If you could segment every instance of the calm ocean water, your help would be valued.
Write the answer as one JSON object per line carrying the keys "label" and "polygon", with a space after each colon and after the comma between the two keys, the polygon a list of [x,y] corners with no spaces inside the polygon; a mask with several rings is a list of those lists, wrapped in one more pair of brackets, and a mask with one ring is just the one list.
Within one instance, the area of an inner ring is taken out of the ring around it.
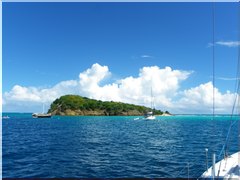
{"label": "calm ocean water", "polygon": [[[210,158],[213,151],[218,155],[225,140],[228,128],[230,124],[230,116],[217,116],[213,121],[211,116],[187,116],[157,117],[157,120],[152,121],[140,120],[133,120],[137,117],[67,117],[55,116],[50,119],[33,119],[30,114],[18,114],[8,113],[9,119],[2,119],[3,175],[4,178],[25,178],[29,177],[48,178],[57,177],[61,178],[65,177],[88,178],[132,178],[141,177],[156,178],[187,177],[188,172],[186,166],[189,162],[189,171],[190,177],[199,177],[205,170],[205,148],[209,148],[209,165],[211,160]],[[238,142],[237,138],[238,130],[238,123],[236,123],[231,132],[229,151],[231,153],[238,151]]]}

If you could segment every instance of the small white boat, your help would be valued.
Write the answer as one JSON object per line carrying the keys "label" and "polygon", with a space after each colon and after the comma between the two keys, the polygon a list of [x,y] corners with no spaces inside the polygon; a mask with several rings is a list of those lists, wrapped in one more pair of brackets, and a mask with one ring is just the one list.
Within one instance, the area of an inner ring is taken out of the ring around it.
{"label": "small white boat", "polygon": [[154,111],[153,105],[154,107],[153,99],[152,86],[151,88],[151,111],[147,112],[144,116],[144,119],[147,120],[153,120],[157,118],[154,116],[154,114],[153,109]]}
{"label": "small white boat", "polygon": [[33,113],[32,116],[34,118],[51,118],[51,114],[50,113],[46,114],[42,113]]}
{"label": "small white boat", "polygon": [[43,105],[43,109],[42,113],[33,113],[32,116],[34,118],[51,118],[51,113],[44,113],[44,103]]}
{"label": "small white boat", "polygon": [[143,117],[147,120],[153,120],[157,118],[154,116],[152,110],[151,112],[149,112]]}
{"label": "small white boat", "polygon": [[148,116],[150,117],[146,117],[145,119],[150,120],[155,120],[157,118],[154,116]]}
{"label": "small white boat", "polygon": [[3,116],[2,119],[10,119],[10,117],[8,116]]}
{"label": "small white boat", "polygon": [[240,152],[238,152],[236,153],[226,157],[220,161],[215,164],[215,165],[211,167],[206,171],[202,174],[201,178],[206,179],[239,179],[240,177]]}

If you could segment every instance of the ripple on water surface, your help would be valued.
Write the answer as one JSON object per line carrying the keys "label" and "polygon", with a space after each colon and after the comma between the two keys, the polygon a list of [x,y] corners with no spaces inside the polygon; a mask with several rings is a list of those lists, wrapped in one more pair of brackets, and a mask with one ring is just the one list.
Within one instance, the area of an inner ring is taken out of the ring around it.
{"label": "ripple on water surface", "polygon": [[[50,119],[32,119],[30,114],[7,114],[12,118],[2,121],[3,127],[3,177],[15,178],[36,177],[40,178],[63,177],[96,178],[149,177],[159,178],[164,177],[187,177],[187,173],[184,169],[187,163],[190,163],[190,177],[198,177],[205,169],[205,148],[209,148],[209,155],[214,147],[219,152],[225,139],[230,120],[229,116],[220,116],[215,118],[215,120],[208,116],[189,116],[157,117],[156,121],[134,120],[137,117],[60,117],[56,116]],[[237,131],[237,126],[235,126],[230,141],[230,153],[237,151]]]}

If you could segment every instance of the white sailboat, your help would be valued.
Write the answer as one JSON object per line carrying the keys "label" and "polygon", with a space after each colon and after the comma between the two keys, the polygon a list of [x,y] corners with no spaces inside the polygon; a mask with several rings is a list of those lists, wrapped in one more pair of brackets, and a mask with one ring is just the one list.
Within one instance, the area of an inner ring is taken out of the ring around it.
{"label": "white sailboat", "polygon": [[44,104],[43,103],[43,108],[42,113],[33,113],[32,116],[34,118],[51,118],[51,113],[43,113],[45,112],[44,108]]}
{"label": "white sailboat", "polygon": [[[240,163],[239,165],[240,159],[240,152],[238,152],[226,157],[225,158],[218,162],[217,163],[213,162],[213,166],[208,169],[202,174],[201,178],[206,179],[240,179]],[[213,160],[215,160],[215,158],[213,155]]]}
{"label": "white sailboat", "polygon": [[144,118],[147,120],[153,120],[157,118],[155,117],[153,109],[154,109],[153,106],[153,99],[152,86],[151,88],[151,110],[145,114]]}
{"label": "white sailboat", "polygon": [[[235,100],[233,104],[232,113],[231,113],[233,117],[234,111],[235,110],[236,110],[238,114],[238,118],[237,119],[233,121],[231,119],[231,123],[226,137],[226,140],[220,153],[220,158],[223,157],[223,159],[216,163],[216,157],[215,153],[213,153],[212,158],[212,166],[209,168],[206,166],[207,167],[205,172],[201,175],[200,179],[240,179],[240,151],[235,153],[231,155],[228,155],[227,148],[230,133],[233,125],[236,125],[240,118],[240,82],[239,78],[240,74],[240,66],[239,68],[240,62],[240,48],[239,46],[238,53],[238,62],[237,66],[236,85],[236,93]],[[214,37],[214,5],[213,7],[213,58],[213,65],[214,65],[214,44],[215,46]],[[213,117],[214,115],[214,97],[213,99]],[[240,137],[240,135],[237,136],[236,139]],[[213,91],[213,98],[214,96],[214,89]],[[213,74],[213,79],[214,77],[214,72]],[[207,153],[207,148],[206,150],[206,155]],[[214,70],[214,66],[213,66],[213,70]],[[213,82],[213,86],[214,88],[214,84]],[[214,78],[213,81],[214,83]],[[207,156],[206,159],[207,161]]]}

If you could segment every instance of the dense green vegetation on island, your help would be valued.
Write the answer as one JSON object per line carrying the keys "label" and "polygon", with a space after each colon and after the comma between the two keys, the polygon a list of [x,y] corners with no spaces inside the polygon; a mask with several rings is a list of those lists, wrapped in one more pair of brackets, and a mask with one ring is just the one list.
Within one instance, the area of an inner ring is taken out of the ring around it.
{"label": "dense green vegetation on island", "polygon": [[[52,113],[52,115],[93,115],[98,116],[102,115],[107,116],[125,116],[129,115],[136,116],[144,115],[146,112],[150,111],[150,108],[142,106],[124,103],[119,102],[107,101],[103,101],[91,99],[84,97],[83,97],[76,95],[64,95],[66,96],[62,96],[54,101],[51,105],[49,110],[48,113]],[[154,110],[154,114],[158,115],[162,115],[164,113],[160,110]]]}

